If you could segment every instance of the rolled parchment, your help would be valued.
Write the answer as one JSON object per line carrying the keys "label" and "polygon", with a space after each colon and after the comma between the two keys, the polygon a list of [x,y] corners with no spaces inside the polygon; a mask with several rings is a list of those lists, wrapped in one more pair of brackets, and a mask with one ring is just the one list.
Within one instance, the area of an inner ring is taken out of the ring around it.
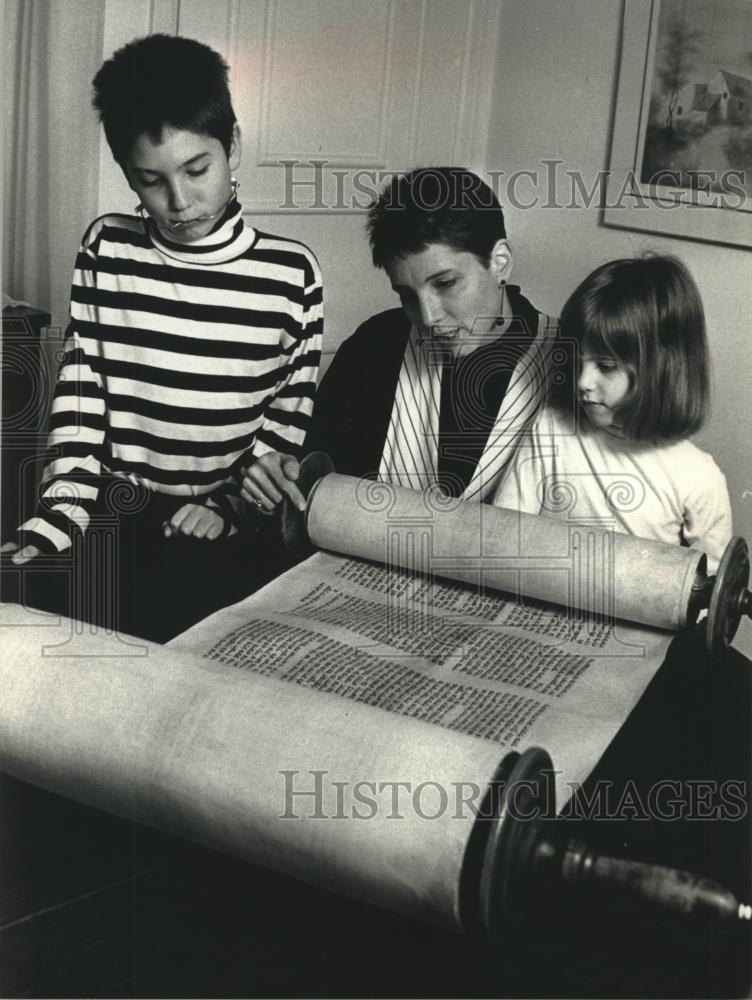
{"label": "rolled parchment", "polygon": [[307,533],[316,547],[486,587],[596,614],[675,631],[685,627],[691,592],[704,555],[699,551],[619,533],[610,528],[537,516],[488,505],[449,499],[437,491],[415,491],[380,482],[362,480],[334,473],[320,479],[309,496],[306,514]]}
{"label": "rolled parchment", "polygon": [[475,815],[460,803],[491,779],[505,751],[498,744],[266,676],[265,653],[241,668],[192,655],[184,650],[106,634],[89,634],[88,627],[10,605],[0,606],[0,691],[0,770],[53,792],[335,891],[433,922],[460,925],[460,874]]}

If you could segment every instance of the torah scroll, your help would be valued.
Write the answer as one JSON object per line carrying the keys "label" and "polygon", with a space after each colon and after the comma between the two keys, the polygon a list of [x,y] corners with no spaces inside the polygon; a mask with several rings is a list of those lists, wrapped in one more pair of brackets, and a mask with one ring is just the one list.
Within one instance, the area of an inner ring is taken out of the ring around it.
{"label": "torah scroll", "polygon": [[[0,769],[41,787],[372,903],[459,928],[467,921],[461,891],[469,846],[488,783],[509,751],[539,744],[553,755],[558,804],[587,776],[659,667],[671,637],[664,632],[535,601],[520,602],[490,588],[488,575],[499,548],[488,548],[486,512],[473,504],[455,508],[459,523],[444,535],[425,497],[402,497],[387,510],[336,477],[320,483],[311,510],[310,529],[328,549],[344,548],[337,525],[364,559],[319,552],[247,600],[210,616],[164,648],[10,605],[0,608],[0,686]],[[521,571],[546,574],[542,555],[537,553]],[[553,573],[563,572],[566,551],[549,553]],[[372,561],[376,552],[387,553],[387,567]],[[667,596],[663,615],[680,599],[676,594]]]}
{"label": "torah scroll", "polygon": [[[484,504],[466,503],[429,490],[423,492],[331,473],[317,482],[308,500],[307,530],[315,546],[476,584],[481,581],[491,588],[615,618],[677,631],[685,626],[692,588],[705,555],[699,551],[619,533],[612,526],[536,516]],[[344,519],[339,512],[351,512]]]}

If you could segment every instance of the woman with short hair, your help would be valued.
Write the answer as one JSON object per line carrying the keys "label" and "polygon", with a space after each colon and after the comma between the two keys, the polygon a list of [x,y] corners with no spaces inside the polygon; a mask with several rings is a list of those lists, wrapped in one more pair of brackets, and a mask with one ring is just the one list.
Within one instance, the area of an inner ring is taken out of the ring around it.
{"label": "woman with short hair", "polygon": [[[510,279],[514,265],[500,204],[493,191],[478,176],[460,167],[423,168],[393,177],[369,211],[368,230],[374,264],[385,271],[402,306],[371,317],[340,347],[319,389],[305,451],[328,451],[338,472],[386,481],[418,489],[437,484],[447,495],[477,500],[493,500],[522,434],[540,408],[545,391],[548,349],[557,332],[557,322],[538,312]],[[301,507],[303,500],[294,484],[298,466],[294,458],[277,454],[261,458],[244,473],[243,496],[261,509],[272,510],[285,493]]]}

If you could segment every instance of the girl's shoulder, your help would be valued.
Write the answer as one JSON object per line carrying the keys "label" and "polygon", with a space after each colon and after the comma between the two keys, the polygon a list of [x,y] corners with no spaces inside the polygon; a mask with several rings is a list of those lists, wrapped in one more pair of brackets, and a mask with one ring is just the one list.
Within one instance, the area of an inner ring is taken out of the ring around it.
{"label": "girl's shoulder", "polygon": [[687,439],[656,447],[656,455],[674,480],[682,487],[682,491],[685,495],[698,494],[726,489],[726,480],[722,471],[711,454],[698,447],[693,441]]}
{"label": "girl's shoulder", "polygon": [[665,450],[666,454],[683,464],[691,464],[695,467],[720,470],[713,456],[708,452],[702,449],[690,439],[685,439],[657,447]]}
{"label": "girl's shoulder", "polygon": [[563,434],[570,435],[577,432],[577,424],[575,415],[551,404],[546,404],[540,410],[533,422],[533,426],[540,434]]}
{"label": "girl's shoulder", "polygon": [[603,451],[603,444],[598,440],[591,440],[591,436],[582,426],[582,421],[577,414],[548,403],[542,407],[523,436],[523,440],[527,442],[528,446],[548,451],[557,455],[560,462],[572,462],[583,453],[589,453],[594,450],[600,455]]}

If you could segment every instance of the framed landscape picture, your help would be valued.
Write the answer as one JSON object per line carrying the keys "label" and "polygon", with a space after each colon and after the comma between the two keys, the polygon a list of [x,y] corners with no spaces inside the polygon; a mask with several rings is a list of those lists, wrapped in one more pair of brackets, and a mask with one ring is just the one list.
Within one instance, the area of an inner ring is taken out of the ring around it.
{"label": "framed landscape picture", "polygon": [[752,247],[752,0],[625,0],[621,60],[604,218],[604,224],[680,237]]}

